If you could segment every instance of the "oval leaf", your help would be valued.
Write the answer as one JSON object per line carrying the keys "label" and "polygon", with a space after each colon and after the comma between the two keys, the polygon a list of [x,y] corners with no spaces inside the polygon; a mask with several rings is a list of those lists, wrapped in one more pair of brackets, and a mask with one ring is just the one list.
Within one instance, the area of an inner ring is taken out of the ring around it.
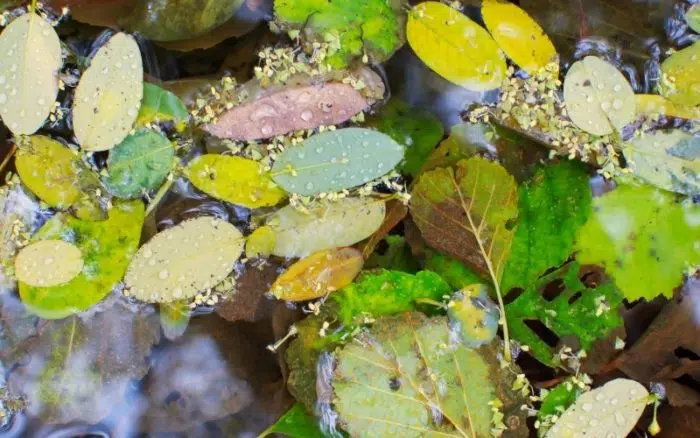
{"label": "oval leaf", "polygon": [[134,37],[124,33],[116,33],[105,45],[100,48],[92,59],[88,68],[83,74],[76,90],[73,106],[73,122],[76,139],[85,151],[99,151],[111,149],[125,138],[131,129],[137,117],[143,94],[143,69],[140,51]]}
{"label": "oval leaf", "polygon": [[663,75],[662,80],[659,85],[661,94],[670,100],[676,103],[692,106],[700,105],[700,41],[696,41],[694,44],[669,56],[661,65]]}
{"label": "oval leaf", "polygon": [[170,141],[163,135],[153,131],[145,130],[128,136],[110,152],[107,162],[107,173],[104,177],[104,182],[109,192],[118,197],[125,198],[134,198],[159,187],[173,166],[173,159],[175,155],[175,151]]}
{"label": "oval leaf", "polygon": [[214,287],[225,278],[233,270],[234,264],[242,252],[244,240],[241,234],[232,224],[214,217],[202,217],[186,221],[159,233],[139,249],[131,263],[125,277],[125,283],[131,296],[146,302],[169,302],[194,297],[199,291]]}
{"label": "oval leaf", "polygon": [[531,74],[544,67],[551,62],[556,61],[557,55],[556,50],[548,37],[537,23],[523,10],[511,2],[500,0],[485,0],[482,5],[481,12],[486,27],[500,47],[510,59],[524,70]]}
{"label": "oval leaf", "polygon": [[66,283],[74,278],[81,272],[84,262],[79,248],[69,243],[59,240],[45,240],[36,242],[22,249],[18,254],[15,260],[15,273],[18,280],[32,286],[54,286]]}
{"label": "oval leaf", "polygon": [[496,43],[486,31],[466,16],[444,4],[432,1],[419,4],[410,11],[407,26],[407,39],[412,49],[423,62],[442,77],[465,88],[477,91],[491,90],[499,87],[506,76],[506,65],[505,60]]}
{"label": "oval leaf", "polygon": [[45,19],[34,13],[29,12],[15,19],[0,35],[0,51],[3,57],[0,67],[0,116],[7,127],[16,135],[29,135],[37,131],[44,123],[52,108],[59,90],[58,85],[58,72],[62,63],[61,47],[58,36],[53,28]]}
{"label": "oval leaf", "polygon": [[277,205],[286,195],[270,178],[268,174],[264,172],[263,167],[259,162],[252,160],[234,156],[226,156],[215,154],[205,154],[194,159],[188,166],[187,173],[190,180],[198,189],[216,198],[250,208],[254,208]]}
{"label": "oval leaf", "polygon": [[136,126],[142,126],[148,123],[154,123],[170,121],[176,122],[189,119],[189,113],[183,102],[175,94],[156,85],[148,83],[143,83],[143,98],[136,122]]}
{"label": "oval leaf", "polygon": [[332,203],[315,203],[308,207],[309,213],[302,212],[290,205],[282,208],[271,215],[268,219],[266,224],[272,228],[276,236],[274,249],[272,254],[283,257],[304,257],[314,252],[337,247],[350,246],[366,238],[379,228],[385,216],[385,206],[384,201],[368,198],[344,198]]}
{"label": "oval leaf", "polygon": [[606,135],[620,129],[635,118],[636,106],[634,92],[624,76],[611,64],[595,56],[587,56],[583,60],[575,62],[568,71],[564,83],[564,98],[567,110],[571,119],[580,129],[595,135]]}
{"label": "oval leaf", "polygon": [[312,136],[305,141],[298,147],[290,147],[279,155],[272,168],[272,178],[287,191],[307,196],[325,192],[334,192],[358,186],[381,176],[392,170],[403,158],[404,148],[388,135],[365,128],[347,128],[334,131],[329,131]]}
{"label": "oval leaf", "polygon": [[353,248],[341,248],[317,252],[297,262],[288,268],[275,282],[271,287],[271,291],[278,299],[290,301],[304,301],[319,298],[329,293],[349,285],[361,270],[364,260],[360,251]]}

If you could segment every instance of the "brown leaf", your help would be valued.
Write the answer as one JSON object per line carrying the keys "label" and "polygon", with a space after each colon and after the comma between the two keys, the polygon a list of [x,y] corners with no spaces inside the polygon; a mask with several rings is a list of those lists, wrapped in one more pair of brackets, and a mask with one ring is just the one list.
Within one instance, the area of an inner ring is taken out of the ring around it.
{"label": "brown leaf", "polygon": [[687,386],[681,384],[673,380],[664,380],[660,382],[664,385],[667,399],[670,405],[675,407],[690,406],[700,406],[700,393],[697,391]]}
{"label": "brown leaf", "polygon": [[661,432],[656,438],[689,438],[696,437],[700,428],[700,407],[692,407],[688,406],[677,408],[673,408],[668,406],[664,406],[660,409],[658,421],[661,426]]}
{"label": "brown leaf", "polygon": [[405,218],[408,212],[408,207],[402,202],[396,199],[392,199],[386,203],[386,211],[384,220],[378,229],[367,239],[356,245],[357,249],[361,251],[364,259],[366,260],[373,252],[379,242],[399,223]]}
{"label": "brown leaf", "polygon": [[269,291],[272,284],[282,271],[282,267],[279,263],[269,262],[259,265],[248,262],[244,268],[243,274],[237,279],[234,295],[216,308],[216,313],[223,318],[231,322],[240,321],[248,321],[252,322],[271,317],[276,304],[275,300],[267,298],[265,294]]}

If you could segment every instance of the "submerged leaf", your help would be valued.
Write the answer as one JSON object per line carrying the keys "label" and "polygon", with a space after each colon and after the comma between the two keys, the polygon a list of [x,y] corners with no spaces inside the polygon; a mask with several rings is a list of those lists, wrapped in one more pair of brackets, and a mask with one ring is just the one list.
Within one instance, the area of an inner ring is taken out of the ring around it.
{"label": "submerged leaf", "polygon": [[403,158],[404,148],[386,134],[364,128],[346,128],[313,135],[297,147],[291,146],[279,155],[272,168],[272,178],[287,191],[306,196],[327,192],[334,192],[358,186],[390,172]]}
{"label": "submerged leaf", "polygon": [[138,45],[132,36],[124,33],[117,33],[103,46],[99,49],[90,62],[89,66],[82,76],[76,90],[73,105],[73,124],[76,138],[83,149],[87,151],[101,151],[111,149],[125,138],[136,121],[143,94],[143,66]]}
{"label": "submerged leaf", "polygon": [[497,307],[489,298],[486,286],[477,284],[465,288],[455,293],[449,302],[447,311],[451,330],[459,334],[460,343],[470,348],[476,348],[489,343],[496,337],[498,329],[499,312]]}
{"label": "submerged leaf", "polygon": [[66,283],[79,275],[83,268],[84,262],[79,248],[62,240],[44,240],[33,243],[19,251],[15,259],[15,273],[19,281],[32,286],[49,287]]}
{"label": "submerged leaf", "polygon": [[306,412],[304,405],[300,403],[295,403],[283,416],[278,419],[276,423],[271,426],[261,433],[257,438],[263,438],[273,434],[278,434],[294,438],[323,438],[326,436],[321,431],[319,427],[318,420]]}
{"label": "submerged leaf", "polygon": [[214,217],[205,216],[185,221],[159,233],[141,247],[132,260],[124,280],[131,296],[147,302],[170,302],[193,297],[200,291],[214,287],[229,275],[243,250],[244,240],[243,236],[232,224]]}
{"label": "submerged leaf", "polygon": [[17,18],[5,28],[0,37],[0,52],[4,58],[0,66],[0,117],[14,135],[31,135],[42,126],[49,115],[59,90],[58,73],[62,63],[61,44],[55,30],[44,18],[31,11]]}
{"label": "submerged leaf", "polygon": [[675,103],[693,106],[700,105],[700,62],[697,61],[700,57],[700,41],[697,41],[692,45],[672,54],[661,65],[661,69],[664,76],[659,85],[661,94],[668,99]]}
{"label": "submerged leaf", "polygon": [[442,77],[455,84],[471,90],[482,91],[498,88],[506,75],[506,65],[505,60],[495,41],[491,37],[486,30],[458,11],[442,3],[430,1],[415,6],[409,14],[407,26],[407,38],[412,49],[423,62]]}
{"label": "submerged leaf", "polygon": [[136,122],[136,126],[143,126],[149,123],[153,123],[170,121],[177,122],[189,119],[189,112],[181,100],[173,93],[154,84],[144,82],[143,98]]}
{"label": "submerged leaf", "polygon": [[188,327],[191,316],[191,311],[188,300],[179,300],[168,303],[161,303],[159,307],[160,323],[163,333],[167,339],[172,341],[182,336]]}
{"label": "submerged leaf", "polygon": [[260,162],[235,156],[227,156],[215,154],[205,154],[194,159],[188,166],[187,173],[192,183],[199,189],[215,198],[250,208],[254,208],[277,205],[287,194],[275,184],[267,173],[263,170],[263,166]]}

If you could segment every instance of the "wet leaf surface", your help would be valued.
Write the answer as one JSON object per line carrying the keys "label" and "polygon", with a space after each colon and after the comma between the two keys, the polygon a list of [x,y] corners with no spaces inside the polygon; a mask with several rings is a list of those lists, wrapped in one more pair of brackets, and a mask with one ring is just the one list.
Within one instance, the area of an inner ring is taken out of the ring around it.
{"label": "wet leaf surface", "polygon": [[143,126],[149,123],[157,122],[172,121],[177,122],[189,119],[189,112],[181,100],[173,93],[154,84],[144,82],[143,98],[136,122],[136,126]]}
{"label": "wet leaf surface", "polygon": [[69,243],[59,240],[43,240],[31,244],[21,249],[15,259],[15,274],[20,281],[31,286],[48,287],[64,284],[76,277],[82,271],[84,264],[80,249]]}
{"label": "wet leaf surface", "polygon": [[497,336],[499,315],[498,307],[489,299],[486,285],[475,284],[462,289],[454,294],[448,303],[447,313],[451,331],[459,333],[460,343],[469,348],[476,348],[489,343]]}
{"label": "wet leaf surface", "polygon": [[693,106],[700,105],[700,71],[697,60],[700,55],[700,42],[697,42],[692,45],[673,54],[666,59],[661,65],[662,72],[667,78],[660,83],[660,94],[675,103]]}
{"label": "wet leaf surface", "polygon": [[322,438],[326,436],[320,430],[316,419],[307,413],[304,407],[301,403],[296,403],[273,425],[262,433],[258,438],[263,438],[272,434],[279,434],[295,438]]}

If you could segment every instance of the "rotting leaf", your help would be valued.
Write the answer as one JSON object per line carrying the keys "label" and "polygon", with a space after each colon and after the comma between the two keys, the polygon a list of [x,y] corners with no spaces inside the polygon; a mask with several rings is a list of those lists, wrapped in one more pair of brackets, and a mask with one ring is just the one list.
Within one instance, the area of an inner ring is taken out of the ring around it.
{"label": "rotting leaf", "polygon": [[498,88],[506,75],[506,65],[504,57],[497,45],[486,30],[458,11],[442,3],[431,1],[416,5],[409,13],[407,27],[407,39],[412,49],[423,62],[442,77],[455,84],[474,91],[483,91]]}
{"label": "rotting leaf", "polygon": [[22,300],[29,310],[46,319],[56,319],[87,310],[105,297],[119,283],[127,268],[130,259],[137,249],[144,219],[144,207],[141,201],[115,203],[106,220],[94,222],[77,219],[65,213],[59,213],[47,221],[32,238],[32,242],[57,239],[73,244],[80,249],[84,262],[83,269],[79,275],[67,283],[50,287],[35,287],[19,282],[19,292]]}
{"label": "rotting leaf", "polygon": [[382,223],[385,216],[385,202],[368,196],[360,198],[343,198],[333,202],[315,202],[307,207],[308,212],[303,212],[290,205],[282,208],[270,215],[265,224],[271,227],[275,234],[275,245],[272,254],[283,257],[305,257],[311,253],[337,247],[350,246],[368,237],[377,230]]}
{"label": "rotting leaf", "polygon": [[564,99],[569,117],[580,129],[595,135],[606,135],[620,130],[627,124],[634,120],[636,112],[636,103],[633,89],[622,74],[615,66],[595,56],[588,56],[583,59],[572,64],[567,73],[564,83]]}
{"label": "rotting leaf", "polygon": [[362,185],[391,171],[403,159],[404,147],[387,135],[370,129],[353,127],[313,135],[297,147],[291,146],[278,156],[272,168],[272,179],[287,191],[306,196],[327,192],[334,192]]}
{"label": "rotting leaf", "polygon": [[223,318],[231,322],[242,321],[252,322],[271,317],[276,301],[266,296],[275,280],[279,275],[282,269],[279,263],[271,262],[255,263],[248,262],[245,266],[242,274],[236,281],[232,295],[216,307],[216,313]]}
{"label": "rotting leaf", "polygon": [[510,388],[516,371],[502,368],[496,356],[497,345],[472,350],[452,340],[446,318],[438,317],[430,319],[417,312],[379,319],[369,331],[365,331],[356,336],[357,342],[347,344],[336,356],[337,365],[332,377],[333,402],[343,429],[354,436],[396,436],[417,437],[435,434],[458,437],[491,437],[493,413],[490,404],[498,400],[505,420],[503,427],[511,436],[528,436],[524,412],[520,409],[521,397]]}
{"label": "rotting leaf", "polygon": [[362,268],[364,260],[361,253],[353,248],[339,248],[316,252],[302,259],[291,266],[280,276],[271,287],[270,292],[278,299],[290,301],[304,301],[318,298],[349,285]]}
{"label": "rotting leaf", "polygon": [[15,259],[15,274],[20,281],[31,286],[44,287],[56,286],[66,283],[79,275],[83,268],[84,263],[80,251],[76,246],[61,240],[42,240],[31,244],[21,249]]}
{"label": "rotting leaf", "polygon": [[0,65],[0,116],[7,127],[16,135],[29,135],[34,133],[44,124],[52,109],[59,90],[58,73],[62,63],[61,44],[55,30],[44,18],[31,11],[13,20],[0,35],[0,51],[3,55],[3,61]]}
{"label": "rotting leaf", "polygon": [[490,300],[486,286],[477,284],[462,289],[453,294],[448,304],[447,312],[451,330],[459,334],[460,342],[469,348],[476,348],[491,342],[497,335],[499,315],[498,307]]}
{"label": "rotting leaf", "polygon": [[87,151],[101,151],[111,149],[125,138],[132,128],[137,117],[143,94],[143,66],[138,45],[132,36],[124,33],[117,33],[103,46],[99,49],[90,62],[89,66],[82,76],[76,90],[73,105],[73,125],[76,138],[83,149]]}
{"label": "rotting leaf", "polygon": [[200,291],[214,287],[229,275],[243,250],[244,238],[238,229],[226,221],[211,216],[204,216],[186,221],[159,233],[141,247],[132,260],[124,280],[131,296],[147,302],[169,302],[193,297]]}
{"label": "rotting leaf", "polygon": [[235,156],[227,156],[215,154],[205,154],[194,159],[187,168],[187,174],[191,182],[199,189],[215,198],[250,208],[254,208],[277,205],[287,194],[271,180],[269,173],[265,172],[261,163],[253,160]]}
{"label": "rotting leaf", "polygon": [[324,438],[326,435],[321,432],[318,424],[318,420],[308,413],[302,403],[295,403],[290,409],[271,426],[261,433],[257,438],[263,438],[273,434],[278,434],[294,438]]}
{"label": "rotting leaf", "polygon": [[164,335],[167,339],[172,341],[182,336],[188,327],[191,316],[191,311],[188,300],[179,300],[168,303],[161,303],[159,307],[160,324]]}
{"label": "rotting leaf", "polygon": [[692,45],[672,54],[661,65],[663,76],[659,84],[659,88],[660,94],[675,103],[692,106],[700,105],[700,63],[697,61],[700,56],[700,41],[697,41]]}
{"label": "rotting leaf", "polygon": [[189,113],[183,102],[173,93],[154,84],[144,82],[143,98],[136,122],[136,126],[143,126],[149,123],[168,122],[166,121],[178,122],[187,120],[189,117]]}
{"label": "rotting leaf", "polygon": [[630,302],[640,298],[651,299],[659,295],[672,296],[674,288],[682,284],[684,274],[688,268],[700,264],[700,248],[695,245],[700,235],[699,207],[688,200],[678,200],[671,194],[649,186],[620,185],[615,190],[593,200],[593,214],[579,231],[576,244],[577,258],[581,264],[597,264],[603,266],[606,272],[613,277],[617,286]]}

